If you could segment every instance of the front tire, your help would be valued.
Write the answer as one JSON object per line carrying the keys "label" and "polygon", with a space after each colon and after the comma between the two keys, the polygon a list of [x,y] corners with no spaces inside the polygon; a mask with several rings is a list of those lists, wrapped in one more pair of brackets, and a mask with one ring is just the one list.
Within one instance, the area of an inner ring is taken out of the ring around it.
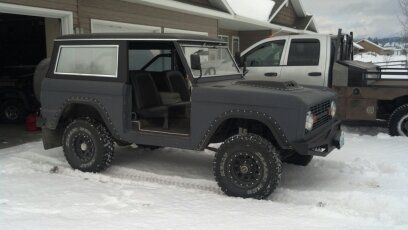
{"label": "front tire", "polygon": [[389,122],[389,132],[391,136],[403,136],[408,137],[408,104],[404,104],[406,105],[401,106],[394,111],[390,117]]}
{"label": "front tire", "polygon": [[86,172],[99,172],[104,170],[109,167],[113,159],[114,149],[114,143],[110,134],[104,125],[94,120],[87,118],[83,118],[72,121],[64,130],[62,141],[63,149],[66,158],[71,167]]}
{"label": "front tire", "polygon": [[213,167],[215,178],[218,184],[224,193],[230,196],[248,198],[263,199],[268,197],[276,188],[280,182],[281,174],[281,161],[273,145],[268,141],[258,135],[250,134],[238,135],[228,138],[220,147],[215,155]]}

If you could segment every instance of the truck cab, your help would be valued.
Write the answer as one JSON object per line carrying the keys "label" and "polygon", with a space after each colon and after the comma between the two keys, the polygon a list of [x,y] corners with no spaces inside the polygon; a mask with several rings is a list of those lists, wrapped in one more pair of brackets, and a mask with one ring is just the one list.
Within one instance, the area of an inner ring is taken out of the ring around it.
{"label": "truck cab", "polygon": [[256,77],[285,80],[292,80],[302,85],[321,86],[328,86],[329,82],[330,64],[332,48],[332,37],[329,35],[291,35],[287,36],[279,36],[265,39],[256,43],[241,53],[249,73],[245,76],[249,79],[253,79]]}

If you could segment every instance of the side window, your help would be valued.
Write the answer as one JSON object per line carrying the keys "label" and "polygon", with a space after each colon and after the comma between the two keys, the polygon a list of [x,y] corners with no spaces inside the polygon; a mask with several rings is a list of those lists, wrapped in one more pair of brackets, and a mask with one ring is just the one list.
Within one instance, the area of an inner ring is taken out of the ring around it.
{"label": "side window", "polygon": [[171,50],[148,50],[131,49],[129,52],[129,70],[141,70],[161,72],[171,70],[172,66]]}
{"label": "side window", "polygon": [[254,50],[247,54],[245,59],[246,61],[246,65],[249,67],[273,66],[279,66],[282,56],[284,48],[285,42],[285,40],[278,40],[280,41],[275,41],[264,44],[258,47]]}
{"label": "side window", "polygon": [[118,61],[118,45],[90,45],[76,46],[64,45],[60,46],[59,55],[57,61],[55,69],[55,74],[76,75],[96,76],[101,77],[117,77]]}
{"label": "side window", "polygon": [[287,65],[290,66],[315,66],[319,65],[320,55],[320,41],[316,39],[293,39],[291,42]]}

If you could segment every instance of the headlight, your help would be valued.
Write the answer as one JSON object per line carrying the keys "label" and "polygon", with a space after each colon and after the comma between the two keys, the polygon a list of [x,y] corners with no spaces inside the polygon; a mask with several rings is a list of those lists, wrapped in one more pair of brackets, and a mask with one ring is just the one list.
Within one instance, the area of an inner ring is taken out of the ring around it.
{"label": "headlight", "polygon": [[329,115],[332,117],[335,117],[337,109],[336,102],[332,101],[331,104],[329,111]]}
{"label": "headlight", "polygon": [[310,132],[311,131],[312,131],[314,123],[314,116],[310,110],[308,113],[307,111],[306,118],[305,129]]}

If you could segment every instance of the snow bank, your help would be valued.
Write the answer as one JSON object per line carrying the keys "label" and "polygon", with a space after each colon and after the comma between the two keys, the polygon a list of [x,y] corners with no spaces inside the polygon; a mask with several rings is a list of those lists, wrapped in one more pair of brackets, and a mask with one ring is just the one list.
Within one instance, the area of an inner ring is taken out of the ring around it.
{"label": "snow bank", "polygon": [[227,2],[233,10],[237,15],[257,20],[264,21],[269,21],[269,18],[274,5],[275,5],[275,2],[271,0],[226,0]]}
{"label": "snow bank", "polygon": [[3,229],[197,229],[349,229],[408,229],[408,160],[407,156],[408,142],[407,138],[387,136],[381,129],[365,128],[346,128],[346,146],[340,151],[335,151],[325,158],[315,158],[308,167],[284,165],[281,186],[266,200],[233,198],[224,196],[213,179],[212,168],[213,152],[199,152],[167,148],[153,151],[117,147],[115,161],[112,167],[100,174],[85,173],[71,169],[65,159],[61,148],[44,151],[41,143],[37,142],[0,150],[0,222]]}

